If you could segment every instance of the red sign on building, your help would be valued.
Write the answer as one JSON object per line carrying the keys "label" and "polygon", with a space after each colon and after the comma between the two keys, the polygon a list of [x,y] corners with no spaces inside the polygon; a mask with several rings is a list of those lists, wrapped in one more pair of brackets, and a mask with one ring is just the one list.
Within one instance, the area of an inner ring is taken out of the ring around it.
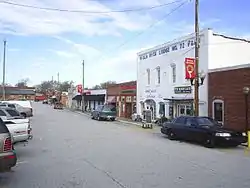
{"label": "red sign on building", "polygon": [[185,79],[194,79],[196,77],[195,70],[195,59],[193,58],[185,58]]}
{"label": "red sign on building", "polygon": [[77,92],[81,94],[83,93],[83,89],[82,85],[78,84],[80,85],[77,85]]}

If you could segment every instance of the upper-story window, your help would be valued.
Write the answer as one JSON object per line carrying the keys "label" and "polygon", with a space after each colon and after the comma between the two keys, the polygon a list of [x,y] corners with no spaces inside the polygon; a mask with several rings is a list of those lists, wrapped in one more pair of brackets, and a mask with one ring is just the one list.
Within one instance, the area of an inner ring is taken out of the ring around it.
{"label": "upper-story window", "polygon": [[172,63],[174,64],[171,64],[172,74],[172,82],[175,83],[176,83],[176,64]]}
{"label": "upper-story window", "polygon": [[160,84],[161,80],[161,75],[160,66],[159,66],[156,68],[157,72],[157,84]]}
{"label": "upper-story window", "polygon": [[147,69],[147,84],[150,85],[150,69]]}

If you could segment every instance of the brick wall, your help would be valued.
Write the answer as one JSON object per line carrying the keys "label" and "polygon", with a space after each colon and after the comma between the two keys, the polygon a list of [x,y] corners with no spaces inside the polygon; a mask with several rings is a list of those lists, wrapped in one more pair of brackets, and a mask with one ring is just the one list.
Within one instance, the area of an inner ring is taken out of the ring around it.
{"label": "brick wall", "polygon": [[[210,116],[212,117],[212,102],[216,99],[220,99],[224,101],[224,123],[225,127],[232,128],[236,130],[245,130],[245,102],[243,92],[243,87],[250,87],[250,66],[249,68],[245,68],[230,70],[211,72],[208,75],[209,90],[208,95],[208,111]],[[249,100],[248,104],[250,109],[250,94],[249,95]],[[249,111],[249,120],[250,118],[250,110]],[[249,127],[249,122],[248,125]]]}
{"label": "brick wall", "polygon": [[108,85],[107,91],[107,95],[110,96],[118,96],[120,93],[120,86],[131,86],[135,85],[136,87],[136,81],[129,81],[131,82],[126,82],[113,85],[109,86]]}
{"label": "brick wall", "polygon": [[[5,95],[6,100],[20,100],[24,99],[29,100],[35,100],[35,95]],[[2,95],[0,95],[1,100],[2,99]]]}

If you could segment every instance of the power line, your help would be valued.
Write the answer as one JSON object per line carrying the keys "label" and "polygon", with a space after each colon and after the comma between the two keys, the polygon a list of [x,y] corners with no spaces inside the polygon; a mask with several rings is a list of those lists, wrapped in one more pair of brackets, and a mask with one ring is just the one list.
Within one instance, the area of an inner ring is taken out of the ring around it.
{"label": "power line", "polygon": [[171,2],[162,4],[149,7],[140,8],[130,9],[119,10],[103,11],[96,11],[78,10],[61,9],[57,8],[43,7],[38,6],[25,4],[21,4],[13,2],[5,1],[0,1],[0,3],[15,6],[26,8],[37,9],[51,11],[62,12],[79,13],[97,14],[117,13],[129,12],[133,12],[140,11],[150,10],[163,7],[180,2],[182,1],[180,0],[176,0]]}
{"label": "power line", "polygon": [[[189,1],[186,1],[182,3],[176,7],[166,14],[159,20],[155,22],[150,25],[144,30],[138,33],[129,39],[122,43],[116,47],[114,48],[116,50],[122,47],[128,43],[132,40],[133,40],[143,34],[148,30],[152,28],[156,25],[164,20],[171,15],[176,11],[186,4]],[[101,58],[105,55],[101,55],[98,59],[97,61],[101,60]],[[110,48],[109,52],[113,52],[112,50],[114,49],[111,49]]]}

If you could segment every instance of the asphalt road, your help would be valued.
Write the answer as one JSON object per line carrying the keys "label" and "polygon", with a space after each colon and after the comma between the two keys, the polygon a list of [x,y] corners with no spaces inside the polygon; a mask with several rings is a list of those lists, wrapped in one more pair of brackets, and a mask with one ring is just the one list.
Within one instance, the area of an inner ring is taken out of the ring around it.
{"label": "asphalt road", "polygon": [[34,139],[26,146],[21,145],[15,146],[19,157],[17,167],[13,168],[12,172],[0,174],[0,187],[3,188],[167,188],[236,188],[249,188],[250,182],[250,157],[246,156],[242,153],[238,154],[223,151],[216,149],[208,149],[197,145],[182,143],[175,141],[170,141],[159,134],[116,122],[101,122],[93,120],[86,116],[67,111],[54,110],[51,106],[34,103],[34,116],[32,120]]}

